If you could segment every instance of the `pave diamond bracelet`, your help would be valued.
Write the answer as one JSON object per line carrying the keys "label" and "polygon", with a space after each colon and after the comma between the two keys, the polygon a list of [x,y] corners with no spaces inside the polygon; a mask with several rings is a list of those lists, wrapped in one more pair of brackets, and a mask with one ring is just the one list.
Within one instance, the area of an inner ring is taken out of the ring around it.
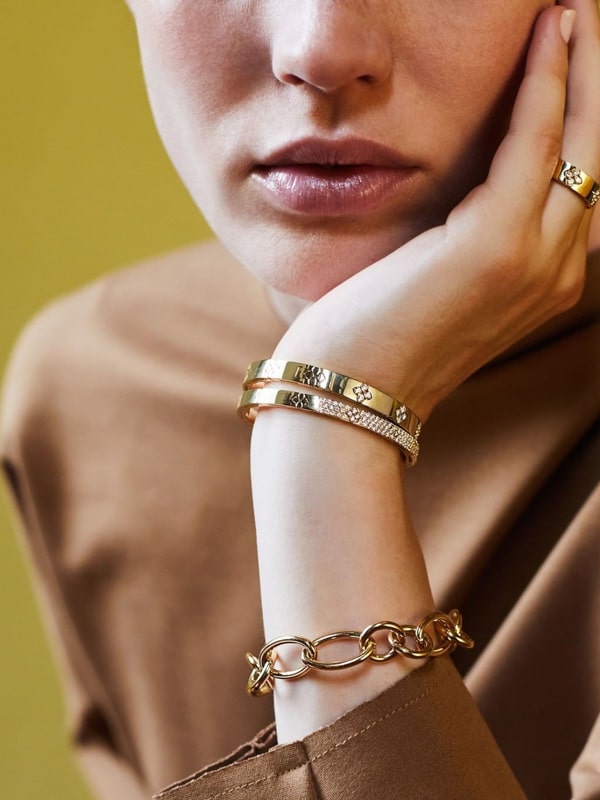
{"label": "pave diamond bracelet", "polygon": [[368,430],[396,444],[401,450],[407,465],[411,466],[416,463],[419,452],[419,444],[416,437],[407,432],[404,428],[388,419],[365,408],[321,395],[270,388],[248,389],[242,393],[238,406],[238,412],[244,418],[253,422],[259,409],[263,407],[284,407],[326,415]]}
{"label": "pave diamond bracelet", "polygon": [[319,366],[291,361],[272,359],[254,361],[248,368],[244,381],[244,389],[259,388],[273,381],[292,383],[314,388],[323,392],[339,396],[386,418],[397,426],[401,427],[414,438],[418,439],[421,428],[420,418],[402,402],[364,382]]}

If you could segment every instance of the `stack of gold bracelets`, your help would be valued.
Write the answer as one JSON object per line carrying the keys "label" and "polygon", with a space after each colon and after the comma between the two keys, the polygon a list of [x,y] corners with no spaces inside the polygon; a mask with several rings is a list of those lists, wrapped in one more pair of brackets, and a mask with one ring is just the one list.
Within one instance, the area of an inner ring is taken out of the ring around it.
{"label": "stack of gold bracelets", "polygon": [[[414,465],[418,459],[421,421],[404,403],[358,379],[349,377],[319,366],[281,360],[270,359],[252,362],[247,371],[237,410],[242,417],[253,423],[259,410],[265,407],[284,407],[328,416],[373,432],[398,446],[407,465]],[[453,609],[449,614],[434,612],[428,615],[416,626],[384,621],[371,624],[362,631],[345,630],[326,634],[312,640],[302,636],[280,637],[266,643],[257,656],[249,653],[245,657],[252,670],[247,685],[248,694],[257,696],[272,692],[275,679],[292,680],[303,677],[313,670],[331,671],[353,667],[367,661],[378,663],[386,662],[398,655],[416,659],[439,656],[452,651],[458,646],[472,648],[475,642],[463,631],[461,613]],[[358,644],[358,654],[341,661],[324,661],[319,658],[319,649],[337,640],[351,640]],[[299,665],[293,669],[282,670],[276,667],[277,647],[295,645],[301,648]],[[310,388],[316,391],[289,390],[268,386],[272,383],[288,383]],[[380,653],[374,635],[379,632],[387,634],[387,649]]]}
{"label": "stack of gold bracelets", "polygon": [[[414,465],[418,459],[421,424],[419,417],[400,401],[364,382],[318,366],[273,359],[252,362],[244,379],[244,390],[238,405],[238,411],[245,418],[253,422],[260,407],[283,407],[325,415],[368,430],[396,444],[400,449],[408,465]],[[290,383],[315,389],[318,393],[278,389],[267,386],[274,382]]]}

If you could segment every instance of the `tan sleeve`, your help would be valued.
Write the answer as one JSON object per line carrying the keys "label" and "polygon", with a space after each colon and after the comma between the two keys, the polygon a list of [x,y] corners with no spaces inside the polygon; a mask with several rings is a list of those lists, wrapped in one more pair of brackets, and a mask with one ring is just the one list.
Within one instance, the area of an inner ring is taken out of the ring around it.
{"label": "tan sleeve", "polygon": [[[45,372],[53,366],[38,355],[45,350],[42,341],[49,331],[45,319],[40,322],[36,320],[24,332],[13,354],[4,387],[0,433],[0,451],[2,471],[22,542],[32,565],[33,584],[55,659],[59,665],[66,706],[66,732],[78,761],[97,797],[103,800],[147,800],[151,793],[137,771],[131,750],[110,707],[110,703],[81,644],[76,625],[69,612],[42,529],[39,512],[44,506],[44,487],[38,487],[38,497],[29,483],[26,464],[28,450],[35,448],[39,426],[51,427],[54,423],[50,404],[43,389],[48,385]],[[46,467],[50,472],[54,468],[51,454],[46,452]]]}
{"label": "tan sleeve", "polygon": [[168,788],[154,797],[162,800],[213,800],[230,796],[245,800],[338,800],[351,798],[393,800],[402,797],[426,798],[430,800],[523,800],[524,795],[472,699],[449,658],[443,656],[414,672],[374,699],[358,707],[328,726],[313,733],[301,741],[276,747],[274,728],[265,729],[256,739],[227,758]]}
{"label": "tan sleeve", "polygon": [[60,673],[67,705],[68,735],[76,756],[97,796],[103,800],[147,800],[150,792],[142,783],[125,753],[119,750],[110,721],[103,712],[101,705],[86,689],[84,676],[79,674],[78,664],[80,649],[74,628],[68,617],[52,576],[47,567],[48,563],[35,530],[32,515],[25,513],[24,503],[28,492],[18,479],[14,465],[4,456],[2,462],[4,476],[8,485],[24,543],[31,556],[34,567],[33,577],[36,591],[50,637],[55,658],[61,666]]}

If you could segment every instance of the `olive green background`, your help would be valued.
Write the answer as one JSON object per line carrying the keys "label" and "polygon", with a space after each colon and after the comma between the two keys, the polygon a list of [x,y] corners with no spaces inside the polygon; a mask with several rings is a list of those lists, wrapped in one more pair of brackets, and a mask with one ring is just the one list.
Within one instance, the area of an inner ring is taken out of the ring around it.
{"label": "olive green background", "polygon": [[[18,0],[3,3],[0,30],[0,75],[2,119],[0,126],[0,369],[3,373],[11,347],[24,323],[48,300],[91,280],[103,272],[208,235],[206,227],[169,164],[155,132],[144,93],[133,23],[121,0]],[[59,686],[28,579],[28,568],[15,534],[4,491],[0,493],[0,792],[13,800],[84,800],[90,796],[68,751]]]}

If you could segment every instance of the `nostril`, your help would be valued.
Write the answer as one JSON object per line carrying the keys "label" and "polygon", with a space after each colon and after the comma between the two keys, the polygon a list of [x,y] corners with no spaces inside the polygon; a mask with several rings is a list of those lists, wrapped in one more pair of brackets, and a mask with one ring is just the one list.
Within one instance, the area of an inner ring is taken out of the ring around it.
{"label": "nostril", "polygon": [[[288,85],[297,86],[303,85],[312,86],[322,92],[329,92],[338,88],[336,81],[332,81],[329,86],[325,80],[319,80],[316,76],[308,75],[302,77],[294,73],[288,72],[277,76],[280,82]],[[380,83],[376,76],[369,74],[357,75],[355,80],[360,83],[371,86]],[[341,86],[346,82],[340,81]]]}
{"label": "nostril", "polygon": [[349,4],[341,4],[329,10],[328,15],[307,13],[311,4],[298,3],[291,6],[284,14],[282,9],[278,27],[273,38],[271,56],[273,73],[279,82],[295,86],[308,86],[326,93],[332,93],[350,85],[377,86],[388,80],[392,71],[392,51],[386,31],[381,26],[375,27]]}
{"label": "nostril", "polygon": [[[325,92],[330,91],[329,87],[319,85],[314,81],[303,79],[295,75],[291,74],[283,77],[281,82],[295,86],[299,86],[304,84],[313,86],[318,89]],[[370,85],[375,81],[369,76],[361,76],[357,79],[358,82]]]}
{"label": "nostril", "polygon": [[292,74],[287,74],[280,77],[280,81],[287,84],[297,86],[306,82],[301,78],[296,75]]}

